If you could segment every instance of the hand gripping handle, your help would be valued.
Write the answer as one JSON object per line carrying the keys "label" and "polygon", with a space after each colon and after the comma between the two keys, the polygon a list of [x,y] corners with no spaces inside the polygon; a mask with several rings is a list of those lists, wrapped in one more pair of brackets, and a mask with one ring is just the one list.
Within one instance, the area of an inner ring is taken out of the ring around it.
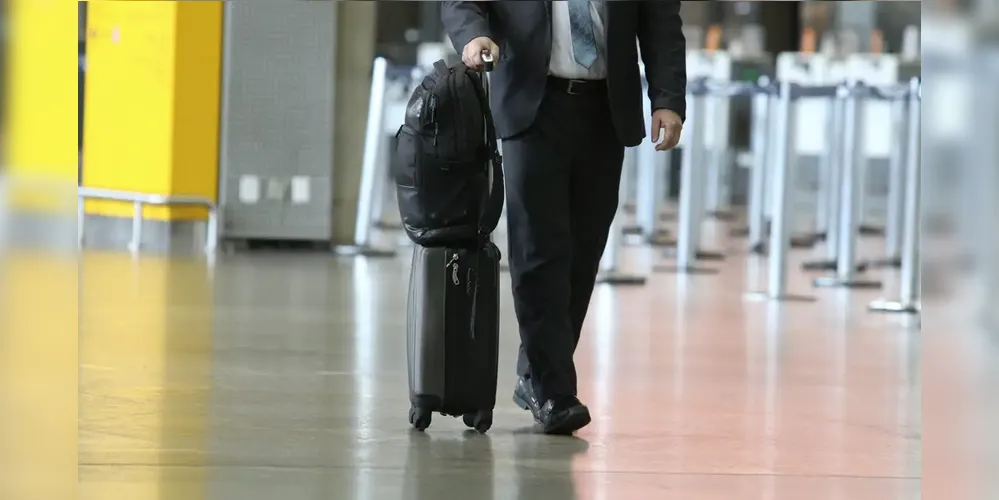
{"label": "hand gripping handle", "polygon": [[483,61],[483,70],[488,73],[492,71],[494,67],[494,58],[492,54],[489,50],[482,50],[481,57]]}

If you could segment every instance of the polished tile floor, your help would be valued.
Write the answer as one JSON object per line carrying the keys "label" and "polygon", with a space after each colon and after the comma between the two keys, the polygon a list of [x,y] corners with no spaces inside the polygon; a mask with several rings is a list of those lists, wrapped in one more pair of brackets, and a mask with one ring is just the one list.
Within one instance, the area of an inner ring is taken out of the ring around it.
{"label": "polished tile floor", "polygon": [[577,358],[582,399],[590,405],[595,421],[574,439],[537,435],[529,417],[509,401],[517,337],[509,293],[504,292],[500,399],[494,428],[485,436],[466,433],[460,421],[438,417],[425,435],[408,427],[404,327],[408,252],[388,260],[339,260],[315,254],[263,254],[223,256],[212,267],[197,259],[145,257],[137,261],[115,253],[85,253],[80,267],[79,408],[79,498],[83,500],[317,500],[472,499],[533,500],[680,498],[687,500],[914,500],[921,497],[920,334],[902,318],[868,313],[863,307],[879,293],[864,291],[812,290],[802,272],[792,271],[794,289],[817,294],[817,302],[775,305],[746,301],[742,294],[763,281],[758,264],[736,254],[717,266],[720,274],[686,277],[655,273],[646,287],[600,288],[595,295]]}

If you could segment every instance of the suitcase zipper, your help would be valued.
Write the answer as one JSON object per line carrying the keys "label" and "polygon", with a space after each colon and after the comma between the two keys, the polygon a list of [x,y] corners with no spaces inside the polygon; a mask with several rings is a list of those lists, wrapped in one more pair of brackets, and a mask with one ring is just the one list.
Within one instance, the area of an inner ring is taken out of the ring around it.
{"label": "suitcase zipper", "polygon": [[458,271],[459,267],[458,263],[459,259],[459,253],[454,253],[448,263],[446,267],[451,268],[451,279],[452,283],[456,286],[460,285],[460,281],[458,275]]}
{"label": "suitcase zipper", "polygon": [[[455,252],[448,261],[446,266],[450,271],[450,278],[452,283],[456,288],[460,289],[461,281],[459,277],[459,253]],[[466,297],[472,296],[472,302],[470,306],[473,310],[470,315],[474,318],[475,313],[474,309],[476,305],[475,302],[474,289],[468,290],[472,283],[471,275],[474,269],[468,268],[468,285],[466,285]],[[474,324],[474,320],[470,326],[470,336],[473,340],[476,338]]]}

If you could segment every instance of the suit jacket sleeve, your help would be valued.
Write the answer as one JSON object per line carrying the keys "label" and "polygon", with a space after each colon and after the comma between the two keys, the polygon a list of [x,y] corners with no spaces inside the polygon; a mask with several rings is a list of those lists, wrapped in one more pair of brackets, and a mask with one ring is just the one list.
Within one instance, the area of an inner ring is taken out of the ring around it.
{"label": "suit jacket sleeve", "polygon": [[653,110],[668,109],[677,113],[681,118],[685,120],[686,98],[686,46],[682,28],[682,21],[679,13],[681,1],[677,0],[646,0],[641,2],[638,24],[638,37],[641,54],[645,67],[649,95]]}
{"label": "suit jacket sleeve", "polygon": [[487,15],[487,2],[475,1],[443,1],[441,8],[441,14],[442,22],[456,51],[461,54],[464,48],[472,39],[483,36],[490,37]]}

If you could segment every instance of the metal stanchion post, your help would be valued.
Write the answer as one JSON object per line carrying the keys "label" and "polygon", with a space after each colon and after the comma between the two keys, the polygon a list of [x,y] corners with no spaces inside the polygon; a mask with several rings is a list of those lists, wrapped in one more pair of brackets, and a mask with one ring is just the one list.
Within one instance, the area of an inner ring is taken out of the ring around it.
{"label": "metal stanchion post", "polygon": [[770,85],[770,79],[764,76],[759,79],[758,84],[763,91],[759,92],[752,97],[752,114],[751,147],[753,156],[750,175],[750,186],[748,214],[748,225],[750,249],[751,253],[761,253],[765,248],[765,228],[767,223],[765,203],[767,182],[767,168],[769,160],[770,131],[768,127],[771,108],[770,104],[771,96],[767,89]]}
{"label": "metal stanchion post", "polygon": [[730,113],[726,112],[724,104],[730,97],[724,94],[717,94],[707,98],[706,109],[707,120],[705,128],[711,138],[710,147],[705,147],[708,171],[705,199],[706,214],[721,220],[731,220],[732,215],[729,209],[729,192],[730,174],[727,159],[728,151],[727,136],[731,126]]}
{"label": "metal stanchion post", "polygon": [[668,233],[662,226],[661,222],[660,211],[664,197],[666,170],[664,163],[665,156],[655,150],[655,145],[648,139],[633,150],[634,161],[629,162],[625,165],[635,169],[637,174],[633,176],[637,181],[637,186],[633,186],[636,192],[636,219],[639,233],[652,245],[663,245]]}
{"label": "metal stanchion post", "polygon": [[918,79],[914,78],[910,83],[909,95],[907,100],[908,118],[905,146],[905,177],[904,208],[902,216],[902,242],[900,250],[901,262],[901,280],[898,300],[890,300],[882,299],[872,302],[868,308],[873,311],[886,312],[919,313],[919,286],[920,264],[919,254],[921,215],[921,160],[920,156],[921,106],[919,94],[920,84]]}
{"label": "metal stanchion post", "polygon": [[702,167],[703,134],[705,129],[704,116],[704,97],[706,90],[703,81],[692,82],[687,90],[691,93],[690,104],[687,110],[688,128],[683,132],[690,135],[684,144],[684,153],[682,157],[680,195],[678,221],[678,235],[676,244],[675,265],[667,266],[656,266],[656,271],[696,274],[714,274],[718,270],[701,268],[696,265],[698,254],[697,248],[700,242],[703,211],[704,181],[705,173]]}
{"label": "metal stanchion post", "polygon": [[835,112],[837,99],[833,98],[827,104],[827,115],[824,153],[819,159],[817,173],[818,188],[816,205],[815,236],[819,241],[825,240],[829,231],[831,210],[829,200],[835,197],[837,184],[829,182],[836,168],[836,145]]}
{"label": "metal stanchion post", "polygon": [[862,144],[865,122],[861,107],[862,94],[867,95],[866,88],[861,84],[852,83],[847,86],[847,91],[844,114],[842,170],[840,198],[839,228],[836,271],[834,276],[819,278],[814,281],[816,287],[878,288],[882,285],[879,281],[859,279],[855,277],[857,268],[856,249],[860,223],[859,209],[863,188],[860,165],[866,155]]}
{"label": "metal stanchion post", "polygon": [[892,141],[889,162],[889,178],[885,232],[885,255],[883,259],[869,262],[868,265],[879,267],[901,267],[901,248],[904,236],[902,227],[904,219],[907,152],[906,148],[907,134],[906,120],[909,104],[907,99],[894,99],[891,103],[891,133]]}
{"label": "metal stanchion post", "polygon": [[376,199],[376,190],[380,188],[380,182],[389,175],[381,167],[385,165],[380,160],[384,139],[384,121],[386,86],[388,63],[386,59],[379,57],[374,60],[365,139],[360,188],[359,193],[353,245],[334,247],[335,252],[342,255],[356,255],[370,257],[395,257],[395,250],[375,248],[371,241],[371,231],[373,224],[374,203]]}
{"label": "metal stanchion post", "polygon": [[772,221],[768,249],[767,290],[762,292],[751,292],[747,297],[753,299],[761,299],[781,301],[814,301],[815,297],[790,294],[787,289],[788,253],[791,245],[792,194],[794,189],[794,169],[790,160],[795,146],[791,133],[794,129],[795,114],[792,104],[795,97],[792,93],[796,87],[788,82],[782,82],[779,86],[774,128],[776,135],[773,148],[772,207]]}
{"label": "metal stanchion post", "polygon": [[[824,228],[825,258],[807,261],[802,264],[802,268],[806,270],[815,270],[834,271],[837,266],[837,259],[840,237],[839,217],[841,210],[842,177],[844,152],[843,135],[846,128],[844,122],[844,115],[846,102],[845,97],[838,92],[831,101],[826,141],[826,153],[824,161],[826,169],[825,174],[820,181],[823,186],[819,203],[824,204],[825,223]],[[859,264],[858,271],[866,268],[863,264]]]}
{"label": "metal stanchion post", "polygon": [[629,163],[638,165],[636,148],[628,148],[625,153],[624,166],[619,186],[619,206],[609,232],[604,252],[600,264],[600,272],[597,277],[597,282],[612,285],[643,285],[646,281],[646,277],[636,274],[629,274],[622,271],[621,258],[621,253],[623,241],[622,220],[626,214],[627,194],[632,191],[631,178],[627,174],[627,167]]}

